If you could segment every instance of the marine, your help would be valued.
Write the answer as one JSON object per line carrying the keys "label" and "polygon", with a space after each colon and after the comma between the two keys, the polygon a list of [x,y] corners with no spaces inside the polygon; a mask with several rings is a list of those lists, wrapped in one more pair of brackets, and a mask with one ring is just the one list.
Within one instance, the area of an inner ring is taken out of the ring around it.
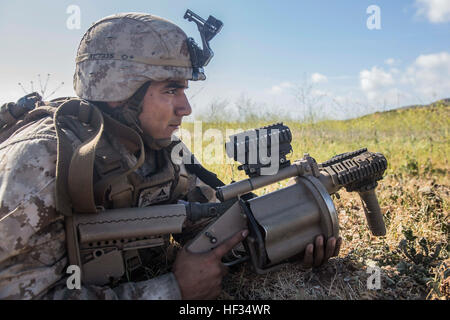
{"label": "marine", "polygon": [[[123,277],[104,285],[83,283],[80,290],[70,290],[66,284],[68,275],[66,271],[74,255],[80,254],[74,247],[67,224],[73,215],[94,214],[120,208],[143,207],[175,203],[179,200],[203,202],[216,202],[214,189],[185,166],[173,163],[170,156],[172,148],[181,142],[172,135],[192,110],[185,93],[190,81],[205,79],[200,61],[209,61],[192,56],[201,52],[178,26],[165,19],[145,13],[123,13],[104,18],[93,24],[84,35],[77,51],[74,87],[77,97],[55,99],[46,103],[35,96],[35,109],[19,114],[8,112],[21,104],[8,104],[2,111],[8,118],[2,128],[0,155],[0,299],[213,299],[220,296],[222,279],[228,271],[222,263],[222,257],[245,238],[248,232],[243,230],[207,254],[194,254],[181,247],[210,221],[206,220],[195,224],[185,224],[181,235],[165,235],[159,245],[139,250],[131,250],[129,263]],[[307,266],[320,265],[338,253],[341,239],[329,238],[326,244],[320,236],[308,247],[303,261]]]}

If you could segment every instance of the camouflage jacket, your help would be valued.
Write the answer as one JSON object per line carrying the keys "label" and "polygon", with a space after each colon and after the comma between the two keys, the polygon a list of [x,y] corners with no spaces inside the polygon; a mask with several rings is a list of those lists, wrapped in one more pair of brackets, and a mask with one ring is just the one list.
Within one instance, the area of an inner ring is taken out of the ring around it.
{"label": "camouflage jacket", "polygon": [[[82,286],[81,290],[69,290],[66,285],[68,261],[65,236],[64,217],[55,210],[55,179],[57,152],[57,142],[53,121],[49,116],[24,126],[0,146],[0,295],[0,299],[180,299],[181,295],[175,276],[170,272],[145,281],[124,283],[114,287]],[[206,186],[196,176],[189,174],[189,188],[193,189],[200,185],[203,190]]]}

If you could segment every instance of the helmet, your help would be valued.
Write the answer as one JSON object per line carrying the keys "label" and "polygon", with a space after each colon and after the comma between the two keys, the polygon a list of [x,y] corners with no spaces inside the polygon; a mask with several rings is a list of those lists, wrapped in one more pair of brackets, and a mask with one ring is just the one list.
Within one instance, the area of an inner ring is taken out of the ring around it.
{"label": "helmet", "polygon": [[74,88],[77,95],[86,100],[107,102],[127,100],[145,84],[150,81],[179,80],[193,80],[193,70],[186,35],[180,28],[171,22],[156,16],[140,13],[124,13],[103,18],[91,26],[85,34],[80,43],[77,54],[74,78]]}

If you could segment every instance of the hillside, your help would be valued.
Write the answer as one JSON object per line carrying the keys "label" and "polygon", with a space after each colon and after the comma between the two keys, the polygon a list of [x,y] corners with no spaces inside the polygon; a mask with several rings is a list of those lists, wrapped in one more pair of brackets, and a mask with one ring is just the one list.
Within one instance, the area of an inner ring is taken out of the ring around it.
{"label": "hillside", "polygon": [[[441,105],[450,105],[450,98],[446,98],[437,101],[430,104],[420,105],[416,105],[404,106],[397,109],[405,109],[429,107]],[[388,110],[387,112],[389,112]]]}

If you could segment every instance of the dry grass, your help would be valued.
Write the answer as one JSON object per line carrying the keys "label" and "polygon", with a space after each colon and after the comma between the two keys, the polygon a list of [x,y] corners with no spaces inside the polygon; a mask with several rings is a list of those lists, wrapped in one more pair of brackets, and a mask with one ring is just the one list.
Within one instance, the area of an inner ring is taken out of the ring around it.
{"label": "dry grass", "polygon": [[[298,264],[290,264],[278,271],[263,275],[256,275],[248,264],[233,267],[232,271],[224,280],[224,292],[221,299],[432,299],[450,299],[450,267],[448,234],[449,228],[449,197],[450,189],[448,156],[450,152],[450,144],[448,138],[450,107],[438,104],[431,107],[395,111],[380,113],[349,121],[331,121],[315,124],[288,123],[293,135],[294,159],[300,158],[303,152],[308,152],[320,162],[336,154],[367,146],[369,150],[384,153],[390,164],[385,177],[379,184],[377,192],[386,223],[387,233],[385,237],[376,238],[370,235],[359,200],[356,195],[340,191],[340,199],[335,199],[336,208],[339,214],[340,232],[343,242],[340,254],[320,268],[305,270]],[[246,178],[234,165],[205,165],[227,183],[233,180]],[[381,290],[367,290],[368,268],[371,264],[381,268]],[[277,185],[258,190],[259,195],[287,185],[285,181]],[[210,124],[221,128],[242,126],[242,124],[221,124]],[[246,123],[244,129],[262,126],[268,123]]]}

